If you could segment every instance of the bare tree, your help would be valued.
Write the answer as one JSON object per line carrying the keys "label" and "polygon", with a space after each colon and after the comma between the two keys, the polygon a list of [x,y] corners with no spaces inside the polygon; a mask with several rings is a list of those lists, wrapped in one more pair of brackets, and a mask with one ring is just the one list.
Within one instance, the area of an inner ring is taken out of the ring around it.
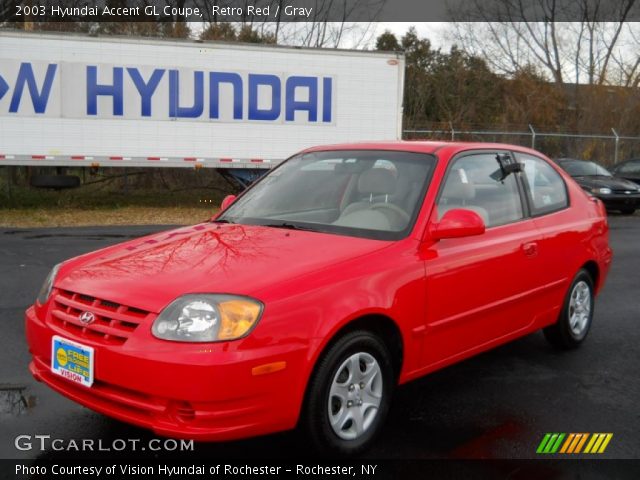
{"label": "bare tree", "polygon": [[0,0],[0,27],[5,23],[16,20],[15,16],[16,12],[15,2],[8,0]]}
{"label": "bare tree", "polygon": [[[558,84],[568,82],[600,85],[613,83],[632,84],[638,76],[640,53],[637,40],[640,29],[637,23],[627,21],[640,4],[637,0],[578,0],[574,2],[564,2],[553,0],[495,0],[489,3],[478,0],[469,0],[453,16],[458,20],[453,24],[452,37],[468,53],[482,57],[496,71],[511,75],[532,64],[542,70],[549,79]],[[637,48],[629,48],[629,41]]]}
{"label": "bare tree", "polygon": [[629,26],[626,33],[625,40],[618,51],[614,51],[611,58],[612,64],[612,69],[617,75],[617,83],[626,87],[636,87],[640,86],[640,55],[632,55],[640,51],[640,26],[636,23]]}

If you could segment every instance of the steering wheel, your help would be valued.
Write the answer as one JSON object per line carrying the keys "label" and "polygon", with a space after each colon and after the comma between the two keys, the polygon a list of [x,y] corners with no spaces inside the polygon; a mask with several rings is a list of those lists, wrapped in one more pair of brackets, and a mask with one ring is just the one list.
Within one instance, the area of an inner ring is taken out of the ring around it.
{"label": "steering wheel", "polygon": [[410,218],[408,214],[402,209],[395,204],[380,202],[381,203],[376,203],[370,206],[369,209],[374,210],[387,210],[392,212],[401,218],[402,222],[404,222],[403,226],[405,226],[410,222]]}

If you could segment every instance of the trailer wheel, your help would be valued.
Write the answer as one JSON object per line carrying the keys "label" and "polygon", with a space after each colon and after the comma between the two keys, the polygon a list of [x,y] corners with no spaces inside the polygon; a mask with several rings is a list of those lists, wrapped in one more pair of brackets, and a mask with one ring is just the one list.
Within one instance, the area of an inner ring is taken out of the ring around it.
{"label": "trailer wheel", "polygon": [[77,188],[80,184],[80,177],[73,175],[33,175],[30,181],[31,186],[38,188],[65,189],[68,188]]}

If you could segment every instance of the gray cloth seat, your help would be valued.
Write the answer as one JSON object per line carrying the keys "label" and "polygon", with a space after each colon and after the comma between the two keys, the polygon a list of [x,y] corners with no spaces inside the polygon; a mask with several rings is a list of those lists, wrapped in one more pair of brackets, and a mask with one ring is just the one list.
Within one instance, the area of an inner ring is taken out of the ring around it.
{"label": "gray cloth seat", "polygon": [[448,177],[438,203],[438,214],[440,219],[448,210],[459,209],[465,209],[473,211],[479,215],[487,226],[489,223],[489,216],[487,210],[479,206],[475,205],[473,201],[476,196],[476,191],[474,185],[468,181],[464,181],[463,178],[466,180],[464,173],[457,170],[453,170]]}
{"label": "gray cloth seat", "polygon": [[368,229],[388,231],[392,230],[390,221],[385,214],[379,211],[362,209],[364,210],[356,210],[340,216],[333,224],[338,226],[342,226],[354,228]]}
{"label": "gray cloth seat", "polygon": [[362,173],[358,179],[357,190],[364,198],[346,206],[339,217],[333,225],[347,226],[358,228],[363,228],[398,231],[403,229],[406,225],[408,217],[401,208],[394,204],[388,203],[389,197],[396,192],[396,180],[392,172],[383,168],[373,168]]}
{"label": "gray cloth seat", "polygon": [[357,189],[359,193],[367,196],[368,198],[347,205],[340,215],[343,216],[359,210],[368,209],[374,202],[374,197],[381,195],[387,197],[396,192],[396,183],[392,173],[384,169],[369,169],[362,173],[358,179]]}

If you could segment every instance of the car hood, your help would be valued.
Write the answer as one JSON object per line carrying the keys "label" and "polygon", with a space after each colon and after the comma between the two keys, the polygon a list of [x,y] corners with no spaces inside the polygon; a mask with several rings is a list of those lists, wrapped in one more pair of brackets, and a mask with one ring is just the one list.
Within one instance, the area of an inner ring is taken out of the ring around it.
{"label": "car hood", "polygon": [[55,287],[151,311],[158,312],[177,297],[189,293],[227,293],[253,296],[263,288],[284,280],[289,280],[358,256],[364,255],[388,246],[389,242],[314,232],[289,230],[268,227],[209,223],[149,236],[80,257],[61,268]]}
{"label": "car hood", "polygon": [[590,188],[610,188],[614,190],[629,190],[634,191],[638,188],[636,184],[625,179],[617,177],[597,176],[577,176],[573,178],[582,186]]}
{"label": "car hood", "polygon": [[625,179],[630,181],[637,185],[640,181],[640,173],[619,173],[617,174],[618,178],[625,178]]}

